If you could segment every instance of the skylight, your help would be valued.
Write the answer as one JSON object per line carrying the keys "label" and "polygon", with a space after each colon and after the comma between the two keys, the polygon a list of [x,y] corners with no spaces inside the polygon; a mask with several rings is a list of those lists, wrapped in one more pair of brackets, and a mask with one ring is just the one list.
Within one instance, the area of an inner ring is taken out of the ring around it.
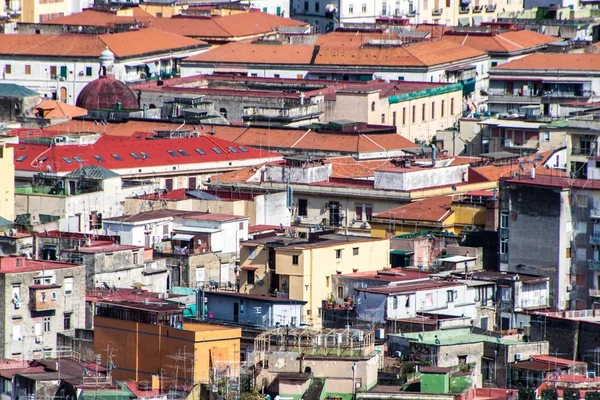
{"label": "skylight", "polygon": [[171,150],[167,150],[167,151],[170,155],[174,157],[178,157],[179,156],[175,151]]}
{"label": "skylight", "polygon": [[140,152],[140,154],[144,159],[148,159],[151,157],[145,152]]}
{"label": "skylight", "polygon": [[180,149],[178,150],[179,154],[181,154],[183,156],[189,156],[189,152],[188,154],[185,150]]}
{"label": "skylight", "polygon": [[76,156],[72,158],[77,162],[81,164],[83,163],[83,160],[79,157]]}
{"label": "skylight", "polygon": [[105,162],[105,161],[101,156],[97,155],[95,155],[94,158],[100,162]]}
{"label": "skylight", "polygon": [[239,151],[237,149],[231,146],[230,146],[227,148],[231,151],[229,152],[236,153]]}
{"label": "skylight", "polygon": [[137,153],[133,152],[131,152],[130,155],[135,159],[140,159],[140,157]]}
{"label": "skylight", "polygon": [[248,152],[247,148],[246,148],[243,146],[238,146],[239,149],[243,152]]}
{"label": "skylight", "polygon": [[219,148],[213,147],[212,149],[215,153],[220,154],[222,154],[222,152]]}
{"label": "skylight", "polygon": [[112,154],[112,157],[116,159],[118,161],[123,161],[123,159],[117,154]]}
{"label": "skylight", "polygon": [[63,157],[63,159],[67,164],[71,164],[74,162],[68,157]]}
{"label": "skylight", "polygon": [[16,160],[17,162],[21,162],[25,160],[28,157],[25,155],[21,155],[23,156],[19,156]]}
{"label": "skylight", "polygon": [[195,150],[198,154],[202,155],[206,155],[206,153],[202,150],[198,148],[195,149]]}

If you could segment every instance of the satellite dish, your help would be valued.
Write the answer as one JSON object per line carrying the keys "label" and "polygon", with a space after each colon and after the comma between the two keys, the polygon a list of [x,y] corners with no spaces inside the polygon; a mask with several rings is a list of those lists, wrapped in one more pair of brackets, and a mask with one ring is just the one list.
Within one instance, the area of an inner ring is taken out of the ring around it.
{"label": "satellite dish", "polygon": [[262,286],[264,284],[264,280],[262,279],[260,279],[256,281],[256,284],[260,286]]}

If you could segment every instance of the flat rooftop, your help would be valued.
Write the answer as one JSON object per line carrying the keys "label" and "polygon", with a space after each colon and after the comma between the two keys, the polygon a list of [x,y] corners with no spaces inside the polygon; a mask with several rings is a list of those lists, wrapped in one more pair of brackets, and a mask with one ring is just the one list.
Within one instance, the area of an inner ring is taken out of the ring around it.
{"label": "flat rooftop", "polygon": [[400,282],[409,280],[426,279],[429,277],[429,273],[424,271],[401,269],[396,268],[392,269],[375,271],[368,271],[337,275],[345,278],[362,280],[365,279],[371,279],[389,283],[394,282]]}
{"label": "flat rooftop", "polygon": [[304,239],[277,236],[279,237],[271,237],[249,240],[241,243],[241,245],[250,247],[258,245],[262,245],[276,247],[280,247],[294,249],[305,249],[319,247],[325,247],[345,244],[346,243],[355,243],[381,241],[387,239],[356,236],[333,234],[323,234],[313,241],[309,241]]}
{"label": "flat rooftop", "polygon": [[[84,268],[84,265],[54,261],[44,260],[29,260],[24,257],[8,257],[0,257],[0,274],[24,273],[42,271],[70,268]],[[17,259],[23,260],[21,265],[17,265]]]}
{"label": "flat rooftop", "polygon": [[464,328],[458,329],[441,330],[417,333],[391,334],[389,336],[403,337],[413,341],[428,345],[444,346],[451,345],[471,344],[480,343],[494,343],[508,345],[522,344],[523,342],[505,339],[497,337],[474,333],[471,332],[470,328]]}

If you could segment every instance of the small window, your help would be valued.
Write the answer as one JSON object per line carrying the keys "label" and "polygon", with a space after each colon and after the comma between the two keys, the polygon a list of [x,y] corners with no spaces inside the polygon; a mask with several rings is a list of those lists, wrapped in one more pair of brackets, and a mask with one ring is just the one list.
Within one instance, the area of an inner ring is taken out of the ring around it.
{"label": "small window", "polygon": [[412,107],[412,123],[416,123],[416,107],[414,104]]}
{"label": "small window", "polygon": [[325,279],[326,277],[326,287],[329,288],[330,286],[330,276],[326,276]]}
{"label": "small window", "polygon": [[228,148],[230,152],[235,153],[239,152],[237,150],[237,149],[232,146],[229,146]]}
{"label": "small window", "polygon": [[566,249],[566,258],[568,258],[568,259],[572,258],[571,249],[572,248],[568,247]]}
{"label": "small window", "polygon": [[11,74],[12,68],[10,64],[6,64],[8,65],[5,65],[5,74]]}
{"label": "small window", "polygon": [[16,266],[19,267],[23,265],[23,259],[21,258],[17,258],[16,262]]}
{"label": "small window", "polygon": [[425,121],[426,119],[426,104],[422,104],[422,121]]}
{"label": "small window", "polygon": [[64,279],[64,292],[66,296],[71,295],[72,295],[73,291],[73,277],[68,277]]}
{"label": "small window", "polygon": [[222,152],[219,148],[215,147],[213,147],[212,150],[217,154],[222,154]]}
{"label": "small window", "polygon": [[244,226],[243,220],[242,222],[239,222],[239,230],[243,230]]}
{"label": "small window", "polygon": [[249,270],[247,272],[247,283],[250,284],[254,284],[255,282],[255,271]]}
{"label": "small window", "polygon": [[51,297],[52,301],[56,301],[57,299],[57,294],[54,290],[52,293],[51,291]]}
{"label": "small window", "polygon": [[376,105],[374,101],[371,103],[371,111],[375,111]]}
{"label": "small window", "polygon": [[105,161],[101,156],[97,155],[94,156],[94,157],[97,161],[101,162],[105,162]]}
{"label": "small window", "polygon": [[337,289],[337,297],[341,299],[343,299],[344,295],[344,287],[342,286],[338,286]]}
{"label": "small window", "polygon": [[434,120],[435,118],[435,102],[432,102],[431,105],[431,119]]}
{"label": "small window", "polygon": [[63,322],[63,326],[64,330],[70,330],[71,328],[71,313],[65,313],[64,315]]}
{"label": "small window", "polygon": [[63,160],[66,162],[64,163],[71,164],[74,162],[68,157],[63,157]]}
{"label": "small window", "polygon": [[466,365],[467,363],[468,356],[466,355],[459,355],[458,358],[459,365]]}
{"label": "small window", "polygon": [[498,62],[496,61],[492,61],[491,63],[491,67],[496,67],[498,64]]}
{"label": "small window", "polygon": [[49,333],[51,330],[51,317],[43,317],[43,327],[44,333]]}
{"label": "small window", "polygon": [[180,154],[183,156],[189,156],[189,152],[188,154],[185,150],[182,149],[179,149],[178,152]]}
{"label": "small window", "polygon": [[90,76],[92,76],[92,67],[88,67],[90,66],[86,67],[85,75],[89,77]]}
{"label": "small window", "polygon": [[139,254],[137,252],[133,252],[132,256],[133,260],[133,264],[136,265],[138,264],[139,260]]}
{"label": "small window", "polygon": [[21,156],[19,156],[16,160],[16,162],[20,162],[24,161],[27,157],[28,156],[23,155]]}
{"label": "small window", "polygon": [[82,164],[83,162],[83,161],[80,157],[76,157],[76,156],[72,158],[78,163]]}
{"label": "small window", "polygon": [[544,134],[544,141],[550,141],[550,133],[549,131],[545,131]]}
{"label": "small window", "polygon": [[393,299],[393,309],[398,309],[398,296],[394,296]]}
{"label": "small window", "polygon": [[353,250],[353,256],[355,256],[359,255],[359,247],[354,247]]}
{"label": "small window", "polygon": [[167,150],[168,153],[173,157],[177,157],[179,156],[175,151],[171,150]]}
{"label": "small window", "polygon": [[405,308],[409,308],[410,306],[410,297],[408,294],[406,297],[405,304]]}
{"label": "small window", "polygon": [[382,113],[381,116],[381,123],[384,124],[385,124],[385,113]]}
{"label": "small window", "polygon": [[24,71],[25,69],[25,75],[31,75],[31,65],[25,65]]}
{"label": "small window", "polygon": [[240,151],[244,152],[248,152],[247,148],[246,148],[243,146],[239,146],[237,147],[241,150]]}
{"label": "small window", "polygon": [[200,155],[206,155],[206,153],[202,150],[198,148],[196,148],[195,151]]}
{"label": "small window", "polygon": [[135,159],[140,159],[140,157],[137,153],[133,152],[131,152],[130,155]]}
{"label": "small window", "polygon": [[335,252],[336,259],[341,259],[342,257],[342,249],[336,249]]}
{"label": "small window", "polygon": [[299,256],[297,255],[292,255],[292,264],[294,265],[298,265],[299,263]]}
{"label": "small window", "polygon": [[150,159],[150,156],[145,152],[140,152],[140,155],[145,159]]}
{"label": "small window", "polygon": [[123,160],[119,155],[115,153],[116,154],[112,154],[112,157],[118,161],[123,161]]}
{"label": "small window", "polygon": [[450,303],[455,301],[455,299],[457,292],[454,290],[448,290],[447,293],[447,302]]}
{"label": "small window", "polygon": [[586,275],[584,274],[576,274],[575,276],[576,280],[575,284],[578,286],[585,286],[586,284]]}
{"label": "small window", "polygon": [[308,200],[306,199],[299,199],[298,202],[298,216],[307,216],[308,202]]}

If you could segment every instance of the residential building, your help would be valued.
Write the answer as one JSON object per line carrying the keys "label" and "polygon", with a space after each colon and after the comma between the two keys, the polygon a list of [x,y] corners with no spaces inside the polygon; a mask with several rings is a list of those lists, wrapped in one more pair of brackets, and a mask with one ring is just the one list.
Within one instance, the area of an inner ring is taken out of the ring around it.
{"label": "residential building", "polygon": [[[263,10],[249,9],[241,9],[237,12],[228,13],[212,12],[206,13],[206,7],[203,15],[194,15],[194,6],[185,5],[187,15],[167,15],[173,11],[171,5],[147,3],[139,7],[124,7],[117,10],[95,9],[86,9],[81,12],[54,19],[40,24],[19,24],[19,32],[35,33],[36,29],[42,33],[54,34],[62,32],[63,26],[66,31],[74,33],[78,32],[80,27],[89,32],[112,33],[138,29],[150,26],[165,32],[184,36],[198,40],[207,41],[212,47],[235,41],[256,40],[262,38],[275,39],[284,35],[289,31],[295,35],[305,35],[310,33],[310,26],[304,22],[269,14],[263,11],[266,6],[268,11],[280,7],[280,14],[285,13],[285,17],[289,17],[289,12],[278,2],[263,6]],[[221,12],[227,7],[219,6]]]}
{"label": "residential building", "polygon": [[[29,150],[33,153],[19,155],[15,160],[20,170],[17,176],[33,178],[33,182],[28,184],[24,183],[18,186],[15,191],[14,204],[17,217],[17,224],[21,226],[32,226],[53,223],[53,229],[65,232],[96,232],[102,229],[102,219],[123,214],[123,209],[121,203],[125,198],[133,195],[155,190],[156,186],[153,182],[135,182],[124,180],[118,174],[98,165],[87,165],[83,167],[81,163],[72,161],[78,157],[70,153],[61,158],[51,157],[51,153],[43,153],[42,148],[46,147],[46,150],[59,148],[59,146],[51,146],[21,145],[19,152]],[[60,175],[54,173],[58,163],[64,163],[72,171],[65,171]],[[37,165],[37,171],[46,167],[49,173],[35,172]]]}
{"label": "residential building", "polygon": [[[387,237],[419,232],[420,231],[439,231],[451,234],[458,235],[464,230],[473,230],[486,226],[486,204],[489,196],[475,196],[467,194],[458,197],[452,196],[436,196],[417,201],[374,215],[370,223],[372,237]],[[430,170],[435,173],[435,169]]]}
{"label": "residential building", "polygon": [[84,265],[61,262],[34,260],[21,256],[0,257],[0,283],[3,293],[1,306],[4,328],[1,332],[2,358],[27,360],[39,357],[46,352],[51,352],[57,350],[57,333],[85,327],[85,309],[84,292],[86,271]]}
{"label": "residential building", "polygon": [[380,286],[394,286],[401,283],[425,281],[429,279],[429,272],[417,270],[392,268],[394,269],[384,269],[376,271],[368,271],[344,274],[337,274],[333,277],[332,292],[337,303],[341,303],[348,299],[357,299],[357,294],[356,290],[362,288],[368,288]]}
{"label": "residential building", "polygon": [[318,327],[321,323],[321,302],[327,298],[328,293],[332,293],[332,278],[335,274],[377,270],[389,266],[389,241],[385,239],[368,238],[355,236],[348,236],[311,232],[307,239],[288,237],[270,237],[250,240],[242,243],[240,254],[240,292],[261,295],[269,295],[307,302],[302,320]]}
{"label": "residential building", "polygon": [[259,225],[264,225],[280,227],[280,223],[288,227],[291,222],[291,215],[287,203],[287,193],[283,191],[254,190],[250,191],[245,190],[227,191],[204,189],[195,189],[192,181],[188,177],[188,186],[193,186],[188,189],[176,189],[165,194],[161,189],[155,193],[125,199],[124,212],[127,215],[156,210],[165,209],[206,212],[249,216],[248,226]]}
{"label": "residential building", "polygon": [[532,175],[503,179],[500,190],[500,218],[499,243],[500,270],[517,274],[528,274],[549,277],[550,297],[549,305],[560,310],[577,309],[584,309],[593,302],[599,288],[597,253],[597,226],[598,181],[547,176],[538,176]]}
{"label": "residential building", "polygon": [[[377,376],[378,366],[383,357],[382,353],[376,350],[373,331],[354,329],[323,329],[305,328],[281,328],[264,332],[254,339],[254,356],[251,362],[257,372],[255,378],[256,386],[258,390],[274,385],[278,386],[278,391],[281,396],[304,395],[313,379],[321,381],[310,392],[322,397],[349,396],[356,392],[369,390],[377,384]],[[281,340],[275,342],[275,337],[281,337]],[[260,364],[264,368],[255,368]],[[281,364],[276,364],[279,359]],[[281,334],[285,329],[285,335]]]}
{"label": "residential building", "polygon": [[532,388],[537,388],[545,382],[549,374],[557,374],[557,377],[562,376],[577,376],[580,378],[587,378],[587,363],[559,357],[554,357],[550,355],[536,355],[531,357],[531,360],[521,362],[517,361],[510,366],[512,373],[510,385],[512,387],[526,386]]}
{"label": "residential building", "polygon": [[388,336],[389,343],[388,347],[392,354],[398,351],[402,354],[412,354],[416,360],[431,362],[434,367],[466,367],[473,372],[473,383],[478,387],[482,387],[484,383],[507,387],[512,373],[510,366],[515,361],[525,361],[538,354],[548,354],[549,344],[545,341],[534,341],[528,342],[505,338],[482,331],[473,331],[469,328],[459,328],[417,333],[393,334]]}
{"label": "residential building", "polygon": [[[299,79],[370,80],[376,78],[387,80],[399,80],[444,83],[463,83],[468,85],[463,90],[465,96],[477,102],[479,94],[475,90],[475,83],[487,75],[489,68],[489,56],[481,51],[447,41],[424,42],[406,45],[397,39],[389,46],[380,46],[375,38],[362,38],[350,32],[338,32],[320,36],[315,45],[297,44],[272,46],[265,43],[230,43],[197,56],[189,57],[181,64],[183,77],[201,74],[215,74],[220,69],[236,69],[243,76],[294,78]],[[456,111],[449,114],[455,115]]]}
{"label": "residential building", "polygon": [[490,70],[489,97],[489,111],[505,113],[509,110],[525,106],[541,106],[542,115],[555,117],[564,115],[560,105],[566,102],[575,101],[586,102],[595,99],[596,93],[600,93],[600,71],[597,66],[600,55],[594,54],[559,54],[540,53],[528,55],[522,58],[494,67]]}
{"label": "residential building", "polygon": [[1,142],[0,147],[0,168],[2,171],[0,178],[0,217],[1,217],[10,222],[14,221],[15,215],[15,181],[14,152],[12,148]]}
{"label": "residential building", "polygon": [[248,240],[248,218],[244,216],[168,210],[158,210],[127,216],[116,217],[104,221],[104,228],[107,233],[120,236],[123,243],[154,248],[158,255],[167,259],[166,263],[171,269],[171,278],[174,285],[182,285],[198,287],[208,284],[215,286],[222,285],[229,288],[233,288],[238,267],[240,241]]}
{"label": "residential building", "polygon": [[86,275],[85,284],[88,289],[101,286],[108,286],[114,288],[138,288],[145,287],[155,292],[166,293],[170,287],[170,272],[167,268],[164,259],[153,259],[153,251],[142,246],[134,246],[118,243],[117,236],[103,236],[55,231],[45,231],[36,234],[36,257],[45,260],[66,260],[86,266]]}
{"label": "residential building", "polygon": [[39,103],[40,99],[38,93],[23,86],[9,83],[2,83],[0,86],[0,118],[4,121],[16,121],[21,114],[27,112]]}
{"label": "residential building", "polygon": [[[493,310],[495,288],[493,283],[480,284],[482,282],[429,280],[416,282],[400,283],[393,286],[385,286],[358,288],[356,299],[356,316],[358,321],[370,323],[377,326],[381,326],[392,320],[400,320],[415,317],[419,314],[435,314],[467,318],[473,321],[473,325],[488,331],[496,317]],[[491,308],[479,309],[484,303]]]}
{"label": "residential building", "polygon": [[[170,190],[198,186],[214,174],[279,159],[279,154],[266,151],[262,151],[199,133],[193,130],[167,131],[122,137],[102,134],[101,128],[96,127],[93,133],[62,135],[55,131],[44,131],[45,141],[30,137],[24,132],[18,133],[24,137],[19,145],[9,145],[14,148],[17,180],[30,182],[41,170],[48,179],[69,179],[64,176],[72,173],[71,179],[77,178],[87,167],[108,171],[110,176],[126,182],[122,185],[130,190],[121,190],[118,196],[123,198],[154,192],[159,188]],[[67,195],[77,192],[71,186],[77,183],[64,182]]]}
{"label": "residential building", "polygon": [[[95,352],[100,354],[108,349],[114,355],[110,361],[119,367],[112,372],[114,379],[125,379],[138,381],[157,379],[162,375],[176,379],[179,385],[187,385],[216,383],[215,370],[228,370],[228,375],[219,375],[239,378],[240,343],[241,329],[222,326],[183,322],[182,309],[178,306],[168,302],[154,303],[107,301],[95,302],[94,331],[94,344]],[[160,379],[160,387],[165,388],[171,385],[171,379]],[[179,368],[172,362],[175,357],[180,357],[181,365],[186,364],[186,368]],[[108,360],[102,359],[103,365],[108,365]],[[190,346],[182,346],[182,342],[187,342]]]}
{"label": "residential building", "polygon": [[[37,92],[45,98],[64,102],[73,106],[84,87],[99,76],[98,58],[107,47],[114,56],[114,78],[127,83],[143,80],[147,77],[179,73],[179,64],[181,59],[198,54],[208,49],[207,43],[153,28],[139,30],[120,33],[99,35],[95,34],[50,34],[46,35],[32,34],[0,34],[0,63],[4,81],[24,86]],[[18,59],[14,58],[14,48],[23,49]],[[131,46],[130,43],[139,43],[139,46]]]}

